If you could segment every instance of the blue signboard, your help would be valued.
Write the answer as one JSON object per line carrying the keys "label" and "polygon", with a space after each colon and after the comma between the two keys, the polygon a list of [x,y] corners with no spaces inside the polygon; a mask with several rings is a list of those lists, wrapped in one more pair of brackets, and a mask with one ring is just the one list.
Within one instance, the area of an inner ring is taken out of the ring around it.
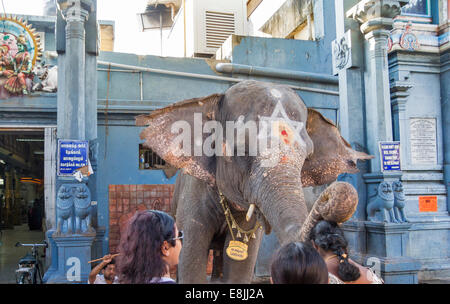
{"label": "blue signboard", "polygon": [[83,167],[88,165],[89,145],[88,141],[84,140],[58,140],[58,176],[73,175],[76,169]]}
{"label": "blue signboard", "polygon": [[381,166],[382,171],[401,171],[400,156],[400,141],[390,141],[388,142],[379,142],[380,153],[381,159]]}

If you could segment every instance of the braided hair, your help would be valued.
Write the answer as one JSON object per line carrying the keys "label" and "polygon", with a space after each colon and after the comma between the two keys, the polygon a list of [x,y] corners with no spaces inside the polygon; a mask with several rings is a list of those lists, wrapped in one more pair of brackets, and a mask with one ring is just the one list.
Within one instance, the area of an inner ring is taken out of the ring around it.
{"label": "braided hair", "polygon": [[343,231],[339,228],[335,222],[322,220],[317,223],[310,233],[310,240],[325,251],[335,253],[339,260],[338,273],[339,278],[346,282],[357,280],[360,276],[359,268],[349,262],[348,251],[348,243],[344,236]]}

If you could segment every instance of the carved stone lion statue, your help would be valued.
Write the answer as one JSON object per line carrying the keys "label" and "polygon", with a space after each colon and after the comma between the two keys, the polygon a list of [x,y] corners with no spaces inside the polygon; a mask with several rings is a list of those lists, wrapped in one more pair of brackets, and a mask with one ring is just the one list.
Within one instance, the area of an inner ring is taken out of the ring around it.
{"label": "carved stone lion statue", "polygon": [[380,212],[383,222],[392,222],[396,223],[398,222],[395,217],[393,208],[394,206],[394,196],[391,184],[385,181],[384,181],[379,184],[376,195],[370,198],[369,202],[366,209],[369,222],[370,221],[377,222],[376,212]]}
{"label": "carved stone lion statue", "polygon": [[73,196],[71,187],[70,187],[64,185],[59,188],[57,195],[57,200],[56,204],[57,210],[57,227],[56,234],[71,234],[73,231]]}
{"label": "carved stone lion statue", "polygon": [[403,185],[401,181],[396,181],[392,183],[392,185],[394,196],[394,214],[397,221],[403,223],[408,221],[405,214],[404,210],[405,204],[405,200],[406,200],[403,188]]}
{"label": "carved stone lion statue", "polygon": [[75,229],[76,233],[90,233],[94,232],[91,223],[91,218],[90,209],[91,205],[89,188],[83,185],[81,185],[75,188],[75,197],[74,201],[75,213]]}

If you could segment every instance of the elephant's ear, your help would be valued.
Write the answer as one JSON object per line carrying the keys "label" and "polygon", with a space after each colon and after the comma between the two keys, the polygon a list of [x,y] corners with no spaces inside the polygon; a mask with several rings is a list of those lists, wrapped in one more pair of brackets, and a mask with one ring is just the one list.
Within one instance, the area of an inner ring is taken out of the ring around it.
{"label": "elephant's ear", "polygon": [[218,104],[223,95],[221,94],[214,94],[206,97],[190,99],[175,103],[167,107],[156,110],[148,115],[140,115],[136,117],[136,126],[149,126],[140,133],[140,138],[145,141],[144,146],[151,149],[167,162],[178,169],[183,169],[185,173],[189,174],[213,185],[215,184],[215,160],[213,156],[206,156],[202,149],[200,153],[194,153],[194,144],[202,145],[206,138],[209,134],[203,132],[203,124],[208,121],[214,120]]}
{"label": "elephant's ear", "polygon": [[314,152],[306,159],[302,169],[302,183],[303,187],[312,186],[316,186],[326,184],[336,180],[339,174],[344,173],[355,173],[359,171],[356,166],[358,159],[365,160],[374,158],[374,156],[353,150],[348,142],[341,136],[339,131],[333,123],[316,110],[308,108],[307,128],[307,132],[314,144]]}

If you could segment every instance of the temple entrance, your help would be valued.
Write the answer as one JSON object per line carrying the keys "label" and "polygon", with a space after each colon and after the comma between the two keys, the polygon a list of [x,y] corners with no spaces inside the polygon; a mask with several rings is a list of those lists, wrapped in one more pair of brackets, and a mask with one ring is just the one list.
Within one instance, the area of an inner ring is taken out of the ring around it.
{"label": "temple entrance", "polygon": [[49,193],[53,187],[51,182],[54,170],[51,174],[52,168],[46,168],[49,164],[53,154],[52,141],[56,128],[4,128],[0,129],[0,228],[2,232],[0,250],[0,283],[15,283],[15,270],[19,259],[24,256],[29,248],[13,246],[18,242],[27,243],[41,243],[45,238],[45,231],[49,229],[47,221],[49,200],[54,198]]}

